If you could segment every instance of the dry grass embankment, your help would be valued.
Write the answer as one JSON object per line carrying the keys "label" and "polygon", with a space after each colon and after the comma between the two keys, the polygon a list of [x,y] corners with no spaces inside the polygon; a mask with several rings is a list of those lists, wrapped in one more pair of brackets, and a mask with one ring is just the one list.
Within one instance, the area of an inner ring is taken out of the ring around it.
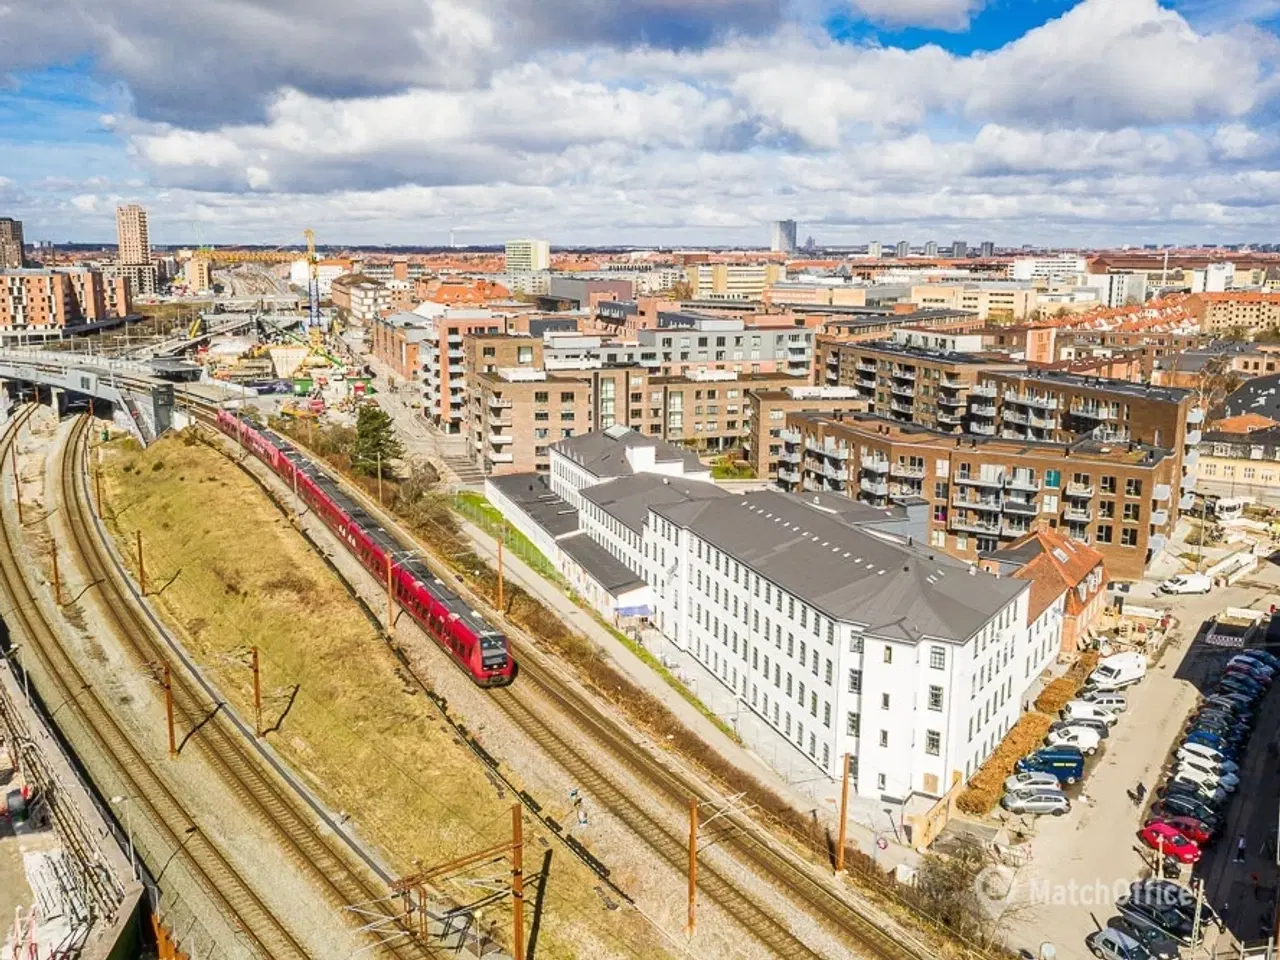
{"label": "dry grass embankment", "polygon": [[[103,489],[109,526],[132,564],[134,532],[142,530],[152,602],[242,716],[252,717],[252,689],[247,650],[258,645],[262,659],[265,726],[281,725],[269,740],[332,807],[352,816],[364,836],[384,850],[407,873],[416,858],[429,865],[496,842],[509,831],[511,796],[500,800],[483,767],[442,722],[432,704],[403,673],[373,625],[342,584],[248,476],[215,450],[185,435],[166,438],[144,451],[123,440],[105,446]],[[631,943],[652,941],[654,935],[635,914],[606,911],[594,890],[597,879],[570,857],[557,858],[540,936],[539,956],[635,956]],[[485,922],[506,927],[508,912],[491,907]]]}
{"label": "dry grass embankment", "polygon": [[[561,618],[516,584],[505,585],[503,615],[575,668],[580,679],[633,723],[719,785],[726,794],[745,794],[743,804],[755,808],[758,818],[820,861],[833,862],[836,842],[827,827],[796,809],[785,799],[706,746],[705,742],[673,715],[663,703],[614,667],[591,641],[570,628]],[[437,557],[451,567],[491,607],[497,607],[497,572],[473,551],[460,530],[446,498],[384,477],[383,502],[416,537],[430,544]],[[919,927],[944,954],[966,948],[951,939],[954,931],[921,915],[908,890],[877,865],[873,857],[850,842],[846,849],[845,867],[863,895],[882,905],[902,923]],[[356,472],[342,448],[347,438],[338,429],[330,430],[285,419],[271,425],[309,448],[373,498],[377,496],[377,481]]]}

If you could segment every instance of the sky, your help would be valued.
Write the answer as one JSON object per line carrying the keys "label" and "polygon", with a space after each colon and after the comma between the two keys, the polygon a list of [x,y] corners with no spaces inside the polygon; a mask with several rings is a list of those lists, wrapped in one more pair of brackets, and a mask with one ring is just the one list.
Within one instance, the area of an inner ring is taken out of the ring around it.
{"label": "sky", "polygon": [[114,206],[129,200],[148,206],[154,243],[298,243],[306,226],[329,244],[483,244],[534,235],[558,245],[765,245],[771,219],[792,218],[821,244],[939,240],[1070,246],[1211,242],[1280,242],[1280,0],[362,0],[208,0],[178,7],[159,0],[0,0],[0,214],[24,219],[28,240],[89,241],[114,238]]}

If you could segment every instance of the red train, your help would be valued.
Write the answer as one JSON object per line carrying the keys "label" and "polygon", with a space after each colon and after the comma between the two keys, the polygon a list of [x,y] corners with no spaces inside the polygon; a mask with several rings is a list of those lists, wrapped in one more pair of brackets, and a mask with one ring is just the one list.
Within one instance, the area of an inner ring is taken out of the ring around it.
{"label": "red train", "polygon": [[394,596],[402,608],[416,621],[468,672],[476,684],[486,687],[507,685],[515,678],[516,664],[511,656],[507,637],[489,624],[419,560],[404,553],[376,520],[282,437],[223,410],[216,417],[220,430],[235,438],[284,479],[346,545],[353,555],[382,582],[386,582],[390,558]]}

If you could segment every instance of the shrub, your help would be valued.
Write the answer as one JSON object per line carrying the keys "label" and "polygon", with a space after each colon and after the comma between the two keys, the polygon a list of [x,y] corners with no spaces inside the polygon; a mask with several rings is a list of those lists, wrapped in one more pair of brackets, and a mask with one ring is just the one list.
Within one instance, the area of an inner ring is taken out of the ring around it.
{"label": "shrub", "polygon": [[1035,704],[1036,709],[1046,714],[1057,715],[1069,700],[1074,699],[1084,684],[1088,676],[1096,666],[1098,659],[1097,651],[1086,651],[1067,672],[1047,685],[1037,698]]}
{"label": "shrub", "polygon": [[1012,772],[1018,759],[1039,748],[1053,721],[1051,717],[1043,713],[1033,712],[1025,715],[1017,722],[970,781],[957,800],[958,809],[973,815],[986,815],[1003,796],[1003,782]]}

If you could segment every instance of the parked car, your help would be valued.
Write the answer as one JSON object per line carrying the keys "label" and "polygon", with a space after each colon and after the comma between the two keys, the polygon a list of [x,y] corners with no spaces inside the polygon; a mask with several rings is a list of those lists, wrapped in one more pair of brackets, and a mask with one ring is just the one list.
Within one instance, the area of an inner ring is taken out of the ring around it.
{"label": "parked car", "polygon": [[1060,785],[1060,781],[1054,774],[1040,771],[1029,771],[1014,774],[1004,780],[1004,789],[1008,792],[1035,786],[1056,787]]}
{"label": "parked car", "polygon": [[1171,775],[1175,779],[1183,779],[1199,783],[1202,787],[1211,788],[1219,788],[1229,793],[1235,792],[1239,784],[1239,778],[1233,774],[1208,770],[1202,767],[1187,763],[1175,766]]}
{"label": "parked car", "polygon": [[1165,782],[1158,791],[1160,797],[1183,796],[1203,804],[1214,811],[1221,811],[1226,805],[1229,798],[1226,792],[1221,790],[1210,790],[1194,782],[1175,778]]}
{"label": "parked car", "polygon": [[1147,669],[1147,661],[1145,655],[1137,652],[1127,652],[1113,655],[1101,661],[1089,676],[1088,682],[1092,689],[1100,691],[1113,692],[1139,681],[1144,677]]}
{"label": "parked car", "polygon": [[1108,710],[1093,702],[1078,699],[1066,702],[1061,712],[1062,718],[1069,722],[1076,720],[1091,720],[1100,722],[1110,725],[1114,724],[1118,718],[1115,712]]}
{"label": "parked car", "polygon": [[1245,693],[1228,690],[1215,690],[1208,699],[1212,702],[1229,704],[1240,711],[1253,714],[1255,708],[1255,700]]}
{"label": "parked car", "polygon": [[1193,925],[1179,910],[1171,907],[1162,907],[1151,903],[1140,901],[1126,895],[1117,899],[1116,908],[1122,916],[1138,924],[1144,924],[1158,929],[1179,944],[1190,945]]}
{"label": "parked car", "polygon": [[[1190,921],[1194,920],[1197,908],[1197,897],[1193,890],[1173,880],[1153,877],[1134,881],[1130,884],[1129,895],[1135,901],[1169,906],[1183,914]],[[1207,901],[1201,900],[1199,904],[1200,917],[1203,924],[1222,926],[1221,918]]]}
{"label": "parked car", "polygon": [[1178,944],[1154,927],[1134,923],[1120,915],[1109,919],[1108,925],[1112,928],[1128,935],[1142,944],[1154,960],[1178,960],[1180,953]]}
{"label": "parked car", "polygon": [[1260,680],[1273,680],[1276,672],[1270,665],[1245,654],[1241,654],[1233,657],[1227,662],[1226,669],[1245,669]]}
{"label": "parked car", "polygon": [[1178,750],[1176,755],[1180,758],[1186,756],[1201,758],[1213,763],[1217,763],[1227,769],[1238,770],[1236,762],[1214,747],[1196,742],[1184,741]]}
{"label": "parked car", "polygon": [[1198,862],[1201,856],[1200,846],[1165,821],[1157,820],[1147,824],[1139,832],[1140,837],[1149,847],[1162,851],[1163,855],[1172,857],[1184,864],[1192,864]]}
{"label": "parked car", "polygon": [[1249,698],[1252,704],[1260,699],[1264,692],[1262,686],[1250,678],[1242,674],[1228,674],[1221,679],[1217,686],[1217,691],[1234,692],[1240,693]]}
{"label": "parked car", "polygon": [[1205,574],[1194,573],[1190,574],[1178,574],[1161,583],[1159,587],[1160,591],[1167,594],[1207,594],[1212,588],[1212,578]]}
{"label": "parked car", "polygon": [[1170,794],[1159,799],[1152,806],[1150,812],[1153,818],[1168,820],[1178,817],[1190,817],[1199,821],[1216,834],[1221,828],[1223,819],[1219,813],[1207,804],[1180,794]]}
{"label": "parked car", "polygon": [[1014,768],[1017,773],[1034,772],[1052,773],[1061,783],[1073,784],[1084,775],[1084,755],[1078,747],[1070,746],[1060,746],[1040,750],[1019,760]]}
{"label": "parked car", "polygon": [[1085,944],[1092,954],[1102,960],[1148,960],[1152,955],[1140,941],[1126,933],[1111,927],[1108,927],[1086,936]]}
{"label": "parked car", "polygon": [[1001,802],[1003,807],[1011,813],[1060,816],[1070,811],[1070,800],[1059,790],[1042,790],[1017,793],[1006,794]]}
{"label": "parked car", "polygon": [[1080,699],[1094,704],[1113,713],[1123,713],[1127,708],[1127,697],[1121,693],[1098,690],[1087,690],[1081,694]]}
{"label": "parked car", "polygon": [[1215,835],[1204,822],[1191,817],[1180,816],[1165,819],[1161,818],[1155,818],[1147,820],[1144,826],[1149,826],[1155,823],[1165,823],[1202,847],[1213,840]]}
{"label": "parked car", "polygon": [[1188,733],[1184,739],[1184,744],[1193,743],[1210,747],[1229,759],[1237,760],[1241,751],[1238,743],[1231,742],[1210,732],[1201,730],[1193,730]]}
{"label": "parked car", "polygon": [[1050,730],[1061,730],[1073,727],[1081,727],[1094,731],[1102,741],[1110,737],[1110,726],[1101,721],[1090,719],[1079,719],[1077,720],[1059,720],[1050,725]]}
{"label": "parked car", "polygon": [[1264,691],[1271,685],[1273,677],[1269,671],[1265,673],[1257,668],[1246,663],[1241,662],[1227,665],[1223,675],[1224,679],[1242,677],[1256,684]]}
{"label": "parked car", "polygon": [[1086,755],[1091,755],[1097,752],[1101,739],[1095,730],[1081,726],[1068,726],[1061,729],[1051,730],[1045,738],[1046,745],[1051,747],[1062,746],[1076,746]]}
{"label": "parked car", "polygon": [[1240,656],[1245,656],[1253,658],[1262,662],[1276,670],[1280,671],[1280,658],[1271,652],[1257,649],[1246,649],[1241,652]]}
{"label": "parked car", "polygon": [[1253,713],[1229,704],[1206,701],[1201,704],[1192,716],[1193,720],[1203,717],[1216,717],[1230,723],[1252,728],[1255,718]]}
{"label": "parked car", "polygon": [[1238,764],[1225,758],[1208,756],[1187,749],[1183,746],[1175,755],[1175,765],[1208,771],[1216,775],[1230,774],[1238,778]]}

